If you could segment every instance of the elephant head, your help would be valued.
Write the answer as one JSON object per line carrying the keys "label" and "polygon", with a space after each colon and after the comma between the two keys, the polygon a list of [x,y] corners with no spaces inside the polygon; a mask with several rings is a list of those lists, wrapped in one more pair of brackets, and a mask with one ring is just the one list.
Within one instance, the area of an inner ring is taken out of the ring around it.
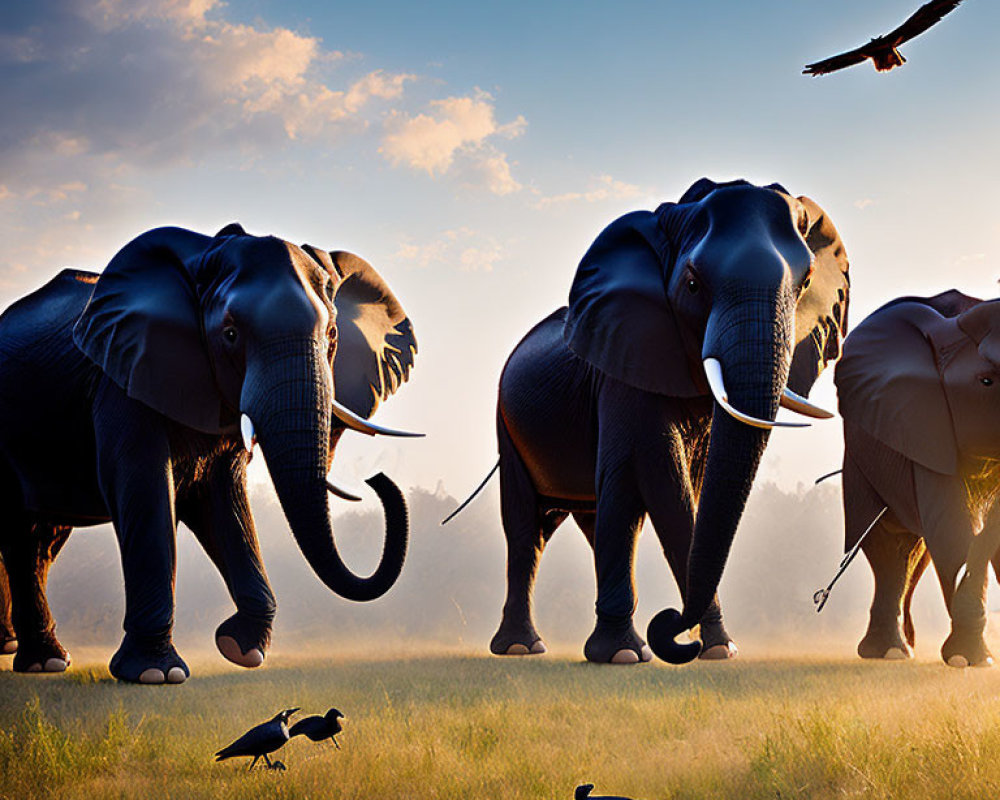
{"label": "elephant head", "polygon": [[387,516],[385,549],[377,570],[366,580],[354,575],[343,562],[334,541],[327,496],[334,488],[326,481],[336,444],[346,426],[368,433],[395,433],[364,420],[407,378],[417,349],[410,322],[386,284],[370,265],[354,255],[296,246],[275,237],[255,237],[234,223],[212,237],[177,228],[156,228],[134,239],[116,255],[97,281],[91,298],[74,329],[75,344],[130,396],[180,424],[212,435],[242,436],[249,451],[258,438],[275,488],[298,545],[318,577],[333,591],[352,600],[372,600],[390,589],[402,566],[408,533],[405,506],[396,488],[382,475],[368,481],[383,499]]}
{"label": "elephant head", "polygon": [[780,404],[815,418],[832,416],[804,400],[825,364],[839,356],[841,335],[845,334],[849,286],[847,257],[836,229],[820,207],[807,197],[794,197],[778,184],[760,188],[743,181],[720,184],[702,178],[675,203],[662,204],[655,212],[634,212],[612,223],[599,237],[581,262],[571,292],[564,338],[575,353],[615,379],[647,391],[677,397],[715,396],[705,474],[692,476],[701,483],[682,614],[667,609],[651,621],[647,640],[657,656],[679,664],[696,657],[700,644],[678,646],[673,637],[698,622],[714,596],[771,427],[797,424],[774,422]]}
{"label": "elephant head", "polygon": [[841,415],[896,451],[932,471],[947,475],[957,475],[964,459],[1000,459],[1000,321],[1000,300],[982,301],[951,291],[929,298],[904,298],[885,305],[863,321],[846,341],[843,358],[835,373]]}

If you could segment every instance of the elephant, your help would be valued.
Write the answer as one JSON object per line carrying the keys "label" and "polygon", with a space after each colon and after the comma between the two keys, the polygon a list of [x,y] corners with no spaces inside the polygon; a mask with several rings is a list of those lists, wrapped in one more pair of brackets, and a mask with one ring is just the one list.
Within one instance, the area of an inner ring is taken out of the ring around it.
{"label": "elephant", "polygon": [[[799,424],[773,421],[780,404],[811,417],[832,417],[804,399],[827,362],[837,358],[847,323],[848,261],[842,240],[826,213],[811,198],[791,196],[781,185],[757,186],[741,180],[719,184],[703,177],[677,201],[620,216],[598,235],[577,268],[567,304],[536,325],[513,350],[500,377],[497,418],[502,520],[507,546],[506,601],[489,650],[496,655],[543,653],[546,648],[532,621],[531,593],[541,552],[557,527],[572,513],[594,551],[597,583],[596,625],[583,650],[590,662],[637,663],[658,657],[677,664],[697,657],[728,658],[737,651],[724,626],[716,592],[771,427]],[[647,628],[648,646],[635,630],[634,552],[637,534],[648,513],[684,599],[683,615],[670,608],[655,616]],[[674,636],[700,623],[701,642],[678,644]]]}
{"label": "elephant", "polygon": [[395,484],[381,472],[368,480],[385,512],[385,543],[379,566],[368,578],[359,578],[344,564],[334,539],[327,494],[359,499],[327,479],[338,441],[348,428],[368,434],[409,435],[367,421],[381,403],[408,379],[417,347],[412,324],[383,278],[359,256],[249,234],[235,222],[211,236],[176,227],[150,229],[122,247],[101,274],[67,269],[0,315],[0,496],[4,514],[0,529],[0,598],[10,596],[10,619],[0,623],[15,672],[64,671],[71,660],[57,638],[45,595],[47,570],[73,528],[112,521],[120,547],[125,587],[124,637],[109,666],[114,677],[131,683],[182,683],[191,672],[172,644],[176,522],[189,527],[220,572],[237,611],[216,629],[216,646],[228,660],[245,667],[260,666],[268,649],[276,604],[263,564],[247,493],[246,469],[258,439],[280,504],[300,550],[319,579],[335,593],[355,601],[371,600],[387,592],[401,572],[408,542],[407,504]]}
{"label": "elephant", "polygon": [[951,620],[951,631],[941,648],[941,656],[950,666],[989,665],[993,660],[985,641],[987,573],[990,561],[999,569],[1000,520],[991,508],[1000,490],[1000,389],[1000,378],[1000,300],[983,301],[952,290],[930,297],[903,297],[889,302],[868,316],[847,338],[835,375],[845,440],[842,481],[846,546],[853,549],[859,541],[873,572],[875,585],[868,628],[856,651],[863,658],[905,659],[913,656],[915,633],[910,608],[914,589],[929,563],[933,561]]}

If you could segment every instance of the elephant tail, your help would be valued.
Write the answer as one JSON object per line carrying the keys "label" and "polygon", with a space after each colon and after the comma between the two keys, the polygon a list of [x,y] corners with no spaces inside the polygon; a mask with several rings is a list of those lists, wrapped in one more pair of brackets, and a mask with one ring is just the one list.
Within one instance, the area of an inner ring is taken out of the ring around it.
{"label": "elephant tail", "polygon": [[823,475],[819,477],[814,481],[814,485],[817,485],[826,480],[837,475],[842,473],[844,471],[842,469],[838,469]]}
{"label": "elephant tail", "polygon": [[884,506],[872,520],[851,550],[842,559],[837,573],[825,589],[821,589],[814,593],[813,598],[817,613],[821,612],[827,601],[834,585],[857,555],[865,539],[888,511],[888,506]]}
{"label": "elephant tail", "polygon": [[478,495],[497,471],[500,465],[499,459],[487,475],[466,500],[462,502],[459,506],[439,524],[444,525],[450,521],[469,505]]}

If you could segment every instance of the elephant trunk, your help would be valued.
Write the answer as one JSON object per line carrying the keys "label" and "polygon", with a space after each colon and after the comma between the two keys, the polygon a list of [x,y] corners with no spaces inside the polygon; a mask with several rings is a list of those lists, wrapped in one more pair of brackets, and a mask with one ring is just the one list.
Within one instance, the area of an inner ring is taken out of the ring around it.
{"label": "elephant trunk", "polygon": [[[685,663],[698,655],[701,643],[677,644],[673,637],[699,623],[715,596],[770,430],[739,421],[717,401],[714,406],[710,440],[687,568],[683,614],[671,609],[658,613],[649,624],[647,637],[652,651],[661,658],[672,663]],[[787,380],[794,304],[780,292],[719,307],[712,313],[706,333],[704,356],[720,361],[730,405],[741,412],[759,420],[774,420]]]}
{"label": "elephant trunk", "polygon": [[357,601],[375,600],[389,590],[399,576],[406,553],[408,537],[408,519],[405,501],[399,489],[381,472],[367,481],[381,499],[386,519],[385,543],[380,562],[374,573],[365,579],[355,574],[343,563],[334,538],[328,502],[327,472],[330,459],[332,380],[324,348],[311,340],[291,338],[270,342],[254,354],[244,385],[241,401],[242,411],[251,419],[281,505],[298,545],[314,572],[330,589],[345,598]]}

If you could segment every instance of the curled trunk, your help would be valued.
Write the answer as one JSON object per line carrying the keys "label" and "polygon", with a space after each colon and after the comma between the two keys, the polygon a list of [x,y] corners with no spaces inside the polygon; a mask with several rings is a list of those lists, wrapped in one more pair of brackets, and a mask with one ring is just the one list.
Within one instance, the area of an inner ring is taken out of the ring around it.
{"label": "curled trunk", "polygon": [[396,582],[404,561],[408,539],[408,518],[404,497],[394,483],[381,473],[366,481],[378,494],[385,513],[386,533],[382,556],[376,570],[366,579],[355,574],[345,565],[335,543],[329,509],[327,481],[331,418],[332,380],[323,349],[310,340],[284,339],[269,343],[254,355],[253,368],[248,370],[241,401],[242,409],[252,420],[278,497],[297,544],[315,573],[333,591],[349,600],[366,601],[380,597]]}

